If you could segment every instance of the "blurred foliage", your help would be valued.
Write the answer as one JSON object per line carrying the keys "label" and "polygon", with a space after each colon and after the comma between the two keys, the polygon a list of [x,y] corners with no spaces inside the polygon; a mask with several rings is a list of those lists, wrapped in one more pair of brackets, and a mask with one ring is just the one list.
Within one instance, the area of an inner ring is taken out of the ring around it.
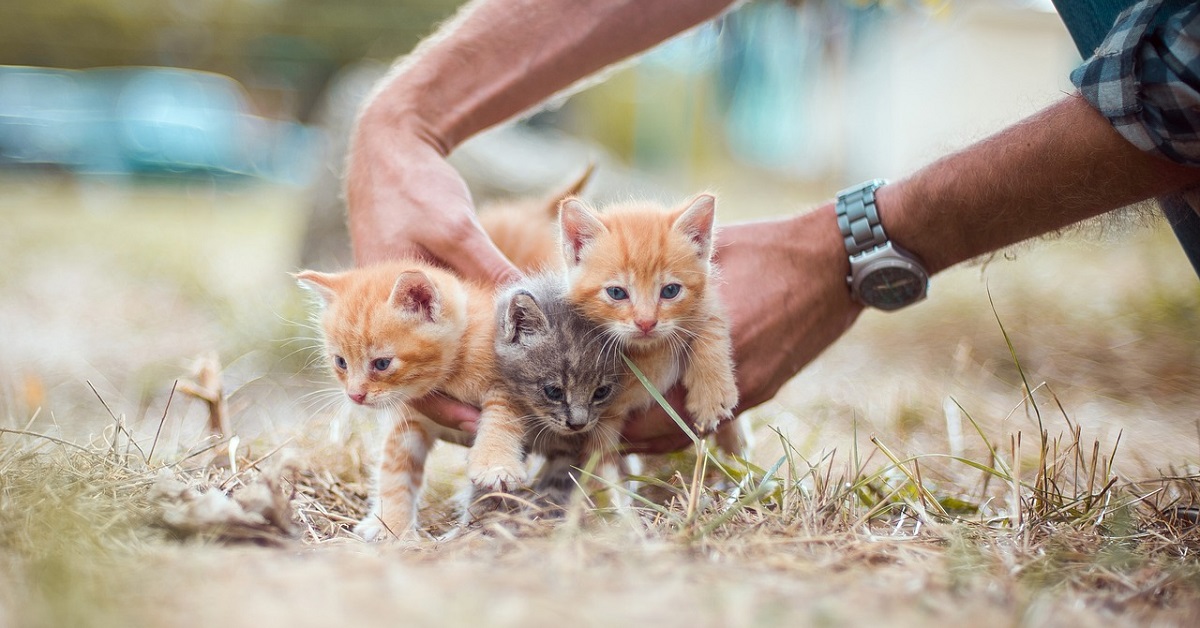
{"label": "blurred foliage", "polygon": [[134,0],[48,0],[7,3],[0,24],[0,63],[70,68],[134,65],[176,66],[218,72],[237,78],[253,91],[286,93],[293,101],[277,104],[287,113],[305,118],[327,79],[340,67],[366,57],[389,60],[408,51],[440,21],[451,15],[461,0],[228,0],[168,0],[161,2],[141,2]]}
{"label": "blurred foliage", "polygon": [[[364,58],[389,61],[408,51],[460,5],[464,0],[170,0],[143,3],[137,0],[48,0],[41,2],[11,2],[6,5],[0,27],[0,64],[77,68],[134,65],[172,66],[218,72],[236,78],[250,89],[260,107],[276,110],[270,113],[307,119],[322,89],[337,69]],[[936,11],[943,9],[950,0],[784,0],[785,4],[865,9],[907,7]]]}

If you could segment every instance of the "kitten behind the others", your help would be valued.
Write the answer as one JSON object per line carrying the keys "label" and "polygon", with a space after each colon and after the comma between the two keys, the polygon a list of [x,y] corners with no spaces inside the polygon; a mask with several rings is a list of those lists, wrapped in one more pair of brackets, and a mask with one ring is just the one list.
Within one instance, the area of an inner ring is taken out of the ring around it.
{"label": "kitten behind the others", "polygon": [[517,268],[526,273],[535,273],[561,269],[563,264],[558,244],[558,215],[560,202],[567,198],[579,195],[588,184],[594,171],[594,165],[588,165],[585,171],[568,184],[542,198],[523,198],[492,202],[480,208],[478,217],[481,225],[495,245]]}

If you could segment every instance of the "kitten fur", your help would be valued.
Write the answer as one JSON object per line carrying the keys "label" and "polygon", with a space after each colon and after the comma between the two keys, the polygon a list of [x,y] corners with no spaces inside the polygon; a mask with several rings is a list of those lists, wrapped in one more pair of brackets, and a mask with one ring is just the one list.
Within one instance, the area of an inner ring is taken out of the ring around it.
{"label": "kitten fur", "polygon": [[[686,407],[701,434],[712,433],[722,421],[730,418],[738,400],[729,329],[715,287],[711,285],[715,197],[703,193],[681,208],[666,208],[650,202],[626,203],[597,212],[575,197],[563,201],[560,212],[561,244],[568,271],[568,300],[588,319],[600,325],[659,391],[666,391],[680,380],[687,388]],[[630,374],[612,411],[620,415],[648,407],[654,400]],[[732,420],[718,432],[718,444],[729,453],[743,455],[745,428]]]}
{"label": "kitten fur", "polygon": [[525,452],[544,456],[547,462],[532,488],[553,504],[565,505],[575,484],[572,467],[583,468],[598,454],[601,474],[613,474],[617,465],[621,418],[605,411],[616,401],[625,368],[615,347],[597,326],[583,317],[566,302],[566,284],[562,274],[540,274],[511,285],[497,298],[495,350],[498,370],[503,374],[501,385],[525,425]]}
{"label": "kitten fur", "polygon": [[[392,262],[335,273],[303,271],[294,275],[301,285],[316,292],[324,306],[319,318],[330,366],[349,398],[360,405],[387,411],[391,424],[382,451],[371,511],[354,530],[365,539],[375,539],[389,532],[399,537],[414,532],[426,458],[435,438],[462,444],[474,443],[468,455],[468,476],[479,490],[504,490],[524,483],[525,470],[519,459],[523,429],[496,383],[492,292],[436,267],[418,261]],[[436,391],[483,408],[476,436],[445,428],[408,407],[407,402]]]}
{"label": "kitten fur", "polygon": [[480,209],[478,217],[482,227],[499,250],[522,272],[533,273],[563,269],[563,263],[558,244],[558,220],[559,205],[563,199],[580,195],[589,182],[594,171],[594,164],[589,164],[583,173],[558,192],[550,194],[547,200],[520,199],[509,201],[491,203]]}

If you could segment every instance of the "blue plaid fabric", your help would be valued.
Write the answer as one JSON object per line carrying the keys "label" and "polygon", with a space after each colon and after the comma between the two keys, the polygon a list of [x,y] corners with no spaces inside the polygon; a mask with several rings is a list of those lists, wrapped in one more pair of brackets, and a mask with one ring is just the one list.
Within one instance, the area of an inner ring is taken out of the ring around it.
{"label": "blue plaid fabric", "polygon": [[1071,79],[1086,99],[1109,120],[1120,134],[1142,150],[1160,155],[1179,163],[1200,166],[1200,3],[1191,3],[1156,25],[1155,17],[1162,0],[1143,0],[1123,12],[1106,38],[1093,55],[1071,74]]}

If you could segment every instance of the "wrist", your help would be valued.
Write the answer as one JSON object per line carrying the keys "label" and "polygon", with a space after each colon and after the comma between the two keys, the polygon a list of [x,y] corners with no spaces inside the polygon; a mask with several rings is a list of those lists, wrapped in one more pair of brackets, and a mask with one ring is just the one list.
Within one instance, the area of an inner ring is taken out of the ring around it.
{"label": "wrist", "polygon": [[851,297],[846,278],[850,272],[849,260],[838,224],[835,203],[826,203],[813,210],[785,219],[777,233],[781,239],[794,249],[787,257],[796,265],[791,270],[792,276],[827,284],[823,289],[831,298],[853,304],[856,311],[860,306]]}
{"label": "wrist", "polygon": [[445,158],[456,146],[441,127],[437,118],[428,113],[438,108],[425,101],[433,90],[430,85],[422,85],[413,72],[403,64],[382,80],[359,113],[354,132],[355,144],[377,143],[391,147],[410,145],[417,142],[431,147]]}
{"label": "wrist", "polygon": [[926,270],[931,276],[961,261],[955,248],[955,239],[944,234],[936,232],[937,227],[948,227],[951,221],[943,220],[934,224],[918,222],[920,212],[913,209],[920,206],[920,194],[912,179],[907,179],[888,183],[875,191],[880,221],[890,240],[919,259]]}
{"label": "wrist", "polygon": [[811,253],[821,266],[833,270],[835,274],[844,278],[849,272],[850,267],[844,243],[838,226],[835,203],[830,202],[822,205],[813,210],[791,218],[789,238],[800,238],[813,249]]}
{"label": "wrist", "polygon": [[884,179],[873,179],[838,191],[835,205],[838,228],[850,266],[850,272],[846,278],[852,298],[864,305],[885,311],[895,311],[917,303],[927,296],[929,284],[929,274],[920,258],[897,243],[881,220],[879,192],[888,185]]}

